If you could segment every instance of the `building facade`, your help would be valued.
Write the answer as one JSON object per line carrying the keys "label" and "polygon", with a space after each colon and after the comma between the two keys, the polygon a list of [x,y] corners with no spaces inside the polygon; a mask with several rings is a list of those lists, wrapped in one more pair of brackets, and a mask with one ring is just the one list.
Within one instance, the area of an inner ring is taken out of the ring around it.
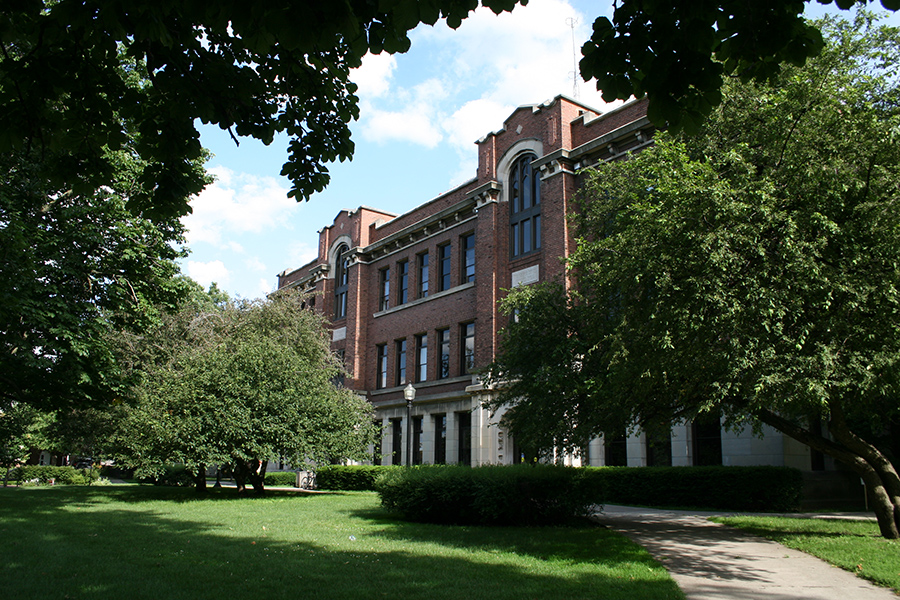
{"label": "building facade", "polygon": [[[562,261],[575,243],[566,218],[581,181],[578,170],[623,156],[652,144],[653,128],[646,117],[646,102],[637,100],[605,114],[560,95],[547,103],[517,108],[499,129],[478,141],[478,168],[475,178],[399,216],[365,206],[342,212],[319,232],[318,259],[278,276],[278,288],[294,287],[317,294],[309,302],[332,319],[332,348],[344,360],[348,373],[344,385],[366,397],[374,407],[381,435],[372,452],[374,464],[509,464],[523,460],[514,441],[500,424],[501,414],[491,415],[481,404],[491,392],[481,384],[476,372],[493,361],[505,319],[497,307],[505,289],[556,278],[564,273]],[[724,432],[718,422],[675,425],[668,438],[651,440],[639,432],[627,438],[594,440],[581,456],[560,457],[569,464],[620,465],[767,464],[796,466],[808,471],[818,464],[807,448],[771,430],[764,437]],[[408,383],[416,389],[411,408],[403,394]]]}

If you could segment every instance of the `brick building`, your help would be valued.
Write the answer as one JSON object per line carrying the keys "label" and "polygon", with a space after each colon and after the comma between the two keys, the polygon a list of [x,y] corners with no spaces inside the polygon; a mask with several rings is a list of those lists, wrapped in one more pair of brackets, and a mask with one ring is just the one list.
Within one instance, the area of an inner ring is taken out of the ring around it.
{"label": "brick building", "polygon": [[[501,128],[478,141],[478,168],[475,178],[399,216],[368,207],[341,211],[332,223],[320,230],[317,260],[279,275],[278,286],[317,292],[314,306],[332,317],[334,350],[343,358],[349,373],[345,385],[365,396],[374,406],[383,436],[372,452],[375,464],[406,464],[409,443],[411,463],[512,463],[521,459],[514,442],[481,405],[487,391],[474,372],[491,362],[497,349],[497,333],[506,323],[497,306],[504,289],[554,278],[564,270],[560,260],[575,243],[565,217],[580,182],[577,170],[642,148],[653,142],[644,101],[635,101],[605,114],[561,95],[544,104],[516,108]],[[593,442],[583,457],[565,457],[570,462],[595,464],[789,464],[810,470],[809,450],[772,430],[763,438],[724,432],[716,423],[675,425],[668,439],[652,446],[641,432],[626,439]],[[404,389],[410,382],[416,390],[408,427]]]}

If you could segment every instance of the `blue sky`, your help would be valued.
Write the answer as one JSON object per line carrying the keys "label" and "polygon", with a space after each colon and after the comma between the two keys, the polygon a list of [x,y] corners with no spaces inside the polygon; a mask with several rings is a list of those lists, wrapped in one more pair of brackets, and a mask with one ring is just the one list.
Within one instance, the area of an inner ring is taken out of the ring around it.
{"label": "blue sky", "polygon": [[[477,163],[475,140],[498,128],[517,106],[539,103],[562,93],[602,110],[605,106],[593,85],[579,80],[574,88],[573,21],[575,53],[586,39],[599,10],[610,16],[613,3],[584,0],[530,0],[529,5],[498,16],[481,8],[454,31],[442,24],[420,27],[411,33],[412,47],[406,54],[369,56],[352,78],[359,85],[360,119],[351,126],[356,149],[353,161],[331,165],[332,184],[305,203],[287,199],[288,181],[278,174],[286,158],[287,138],[278,138],[269,146],[244,138],[237,147],[228,134],[210,126],[201,129],[201,142],[215,154],[206,167],[218,179],[192,202],[193,214],[185,218],[190,256],[182,261],[182,271],[207,287],[213,281],[232,295],[256,299],[275,289],[278,272],[295,268],[315,258],[319,230],[341,210],[366,205],[401,214],[474,176]],[[891,23],[900,26],[900,15],[893,15]],[[823,9],[813,3],[815,15]]]}

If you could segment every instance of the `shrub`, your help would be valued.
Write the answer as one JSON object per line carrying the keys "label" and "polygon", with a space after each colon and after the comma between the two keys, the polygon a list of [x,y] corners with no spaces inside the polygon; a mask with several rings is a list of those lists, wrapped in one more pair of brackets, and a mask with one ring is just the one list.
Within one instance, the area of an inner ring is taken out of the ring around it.
{"label": "shrub", "polygon": [[338,465],[327,465],[320,468],[316,473],[317,488],[321,489],[346,491],[375,490],[377,479],[383,474],[402,467],[392,466],[355,465],[348,466]]}
{"label": "shrub", "polygon": [[643,468],[621,467],[587,468],[588,476],[600,502],[618,504],[634,504],[648,506],[705,508],[721,510],[786,512],[799,509],[802,492],[802,475],[797,469],[768,466],[734,467],[715,466],[711,467],[647,467]]}
{"label": "shrub", "polygon": [[276,472],[266,473],[264,482],[265,486],[276,487],[296,487],[297,481],[297,473],[293,471],[278,471]]}
{"label": "shrub", "polygon": [[28,484],[48,485],[52,482],[62,485],[87,485],[99,478],[99,472],[92,469],[78,470],[70,466],[59,466],[28,465],[15,468],[10,474],[10,480],[15,480],[19,485]]}
{"label": "shrub", "polygon": [[563,524],[588,514],[594,509],[596,491],[592,489],[593,482],[584,476],[585,470],[546,465],[523,466],[491,466],[474,468],[458,466],[425,466],[387,471],[378,480],[377,489],[386,508],[398,511],[410,520],[440,523],[494,525],[542,525]]}

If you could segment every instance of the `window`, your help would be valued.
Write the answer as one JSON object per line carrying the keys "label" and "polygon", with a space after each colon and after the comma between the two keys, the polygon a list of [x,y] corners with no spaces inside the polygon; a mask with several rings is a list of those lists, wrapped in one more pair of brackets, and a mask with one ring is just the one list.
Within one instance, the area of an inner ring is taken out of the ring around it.
{"label": "window", "polygon": [[693,460],[693,466],[707,466],[722,465],[722,443],[720,418],[718,414],[706,413],[695,418],[691,425]]}
{"label": "window", "polygon": [[526,154],[517,160],[510,170],[509,176],[510,246],[511,256],[516,257],[540,249],[541,245],[540,224],[540,178],[538,173],[532,169],[531,163],[536,157],[532,154]]}
{"label": "window", "polygon": [[461,283],[473,282],[475,278],[475,238],[474,234],[468,234],[461,237],[461,250],[462,254],[461,267]]}
{"label": "window", "polygon": [[424,298],[428,296],[429,276],[429,256],[428,251],[419,255],[418,256],[418,298]]}
{"label": "window", "polygon": [[446,415],[434,415],[434,464],[442,464],[446,463],[446,445],[447,419]]}
{"label": "window", "polygon": [[448,243],[438,247],[439,260],[438,269],[438,277],[439,287],[438,291],[442,291],[450,289],[451,285],[451,245]]}
{"label": "window", "polygon": [[379,288],[380,292],[379,301],[379,310],[387,310],[390,306],[390,268],[384,268],[379,271]]}
{"label": "window", "polygon": [[456,414],[458,426],[458,452],[457,461],[459,464],[468,466],[471,465],[472,455],[472,441],[471,412],[460,412]]}
{"label": "window", "polygon": [[376,346],[376,389],[379,389],[387,387],[387,348],[386,344],[380,344]]}
{"label": "window", "polygon": [[605,458],[604,457],[605,466],[627,466],[627,438],[624,430],[611,433],[604,432]]}
{"label": "window", "polygon": [[419,465],[423,464],[423,451],[422,444],[423,422],[423,417],[420,416],[412,418],[412,465]]}
{"label": "window", "polygon": [[405,260],[397,263],[398,280],[397,303],[399,305],[405,304],[408,300],[409,265],[409,261]]}
{"label": "window", "polygon": [[406,339],[395,341],[396,351],[395,385],[399,386],[406,384],[406,357],[407,343]]}
{"label": "window", "polygon": [[390,420],[392,429],[392,440],[391,463],[393,465],[398,465],[402,464],[402,445],[403,441],[402,430],[402,420],[398,418]]}
{"label": "window", "polygon": [[379,420],[375,420],[374,423],[376,433],[375,438],[373,452],[373,465],[382,465],[382,438],[384,433],[383,430],[383,423]]}
{"label": "window", "polygon": [[672,466],[671,439],[671,433],[670,429],[659,429],[653,428],[645,431],[646,454],[647,466]]}
{"label": "window", "polygon": [[341,245],[338,249],[336,255],[335,294],[335,319],[345,318],[347,314],[347,305],[349,274],[349,248],[345,245]]}
{"label": "window", "polygon": [[460,337],[462,342],[460,345],[461,355],[460,369],[462,375],[470,374],[475,364],[475,323],[466,323],[461,325]]}
{"label": "window", "polygon": [[428,343],[428,338],[427,334],[416,335],[416,382],[422,382],[427,380],[427,365]]}
{"label": "window", "polygon": [[437,340],[440,354],[440,358],[438,374],[438,378],[441,379],[446,378],[450,376],[450,329],[441,329],[437,331]]}

